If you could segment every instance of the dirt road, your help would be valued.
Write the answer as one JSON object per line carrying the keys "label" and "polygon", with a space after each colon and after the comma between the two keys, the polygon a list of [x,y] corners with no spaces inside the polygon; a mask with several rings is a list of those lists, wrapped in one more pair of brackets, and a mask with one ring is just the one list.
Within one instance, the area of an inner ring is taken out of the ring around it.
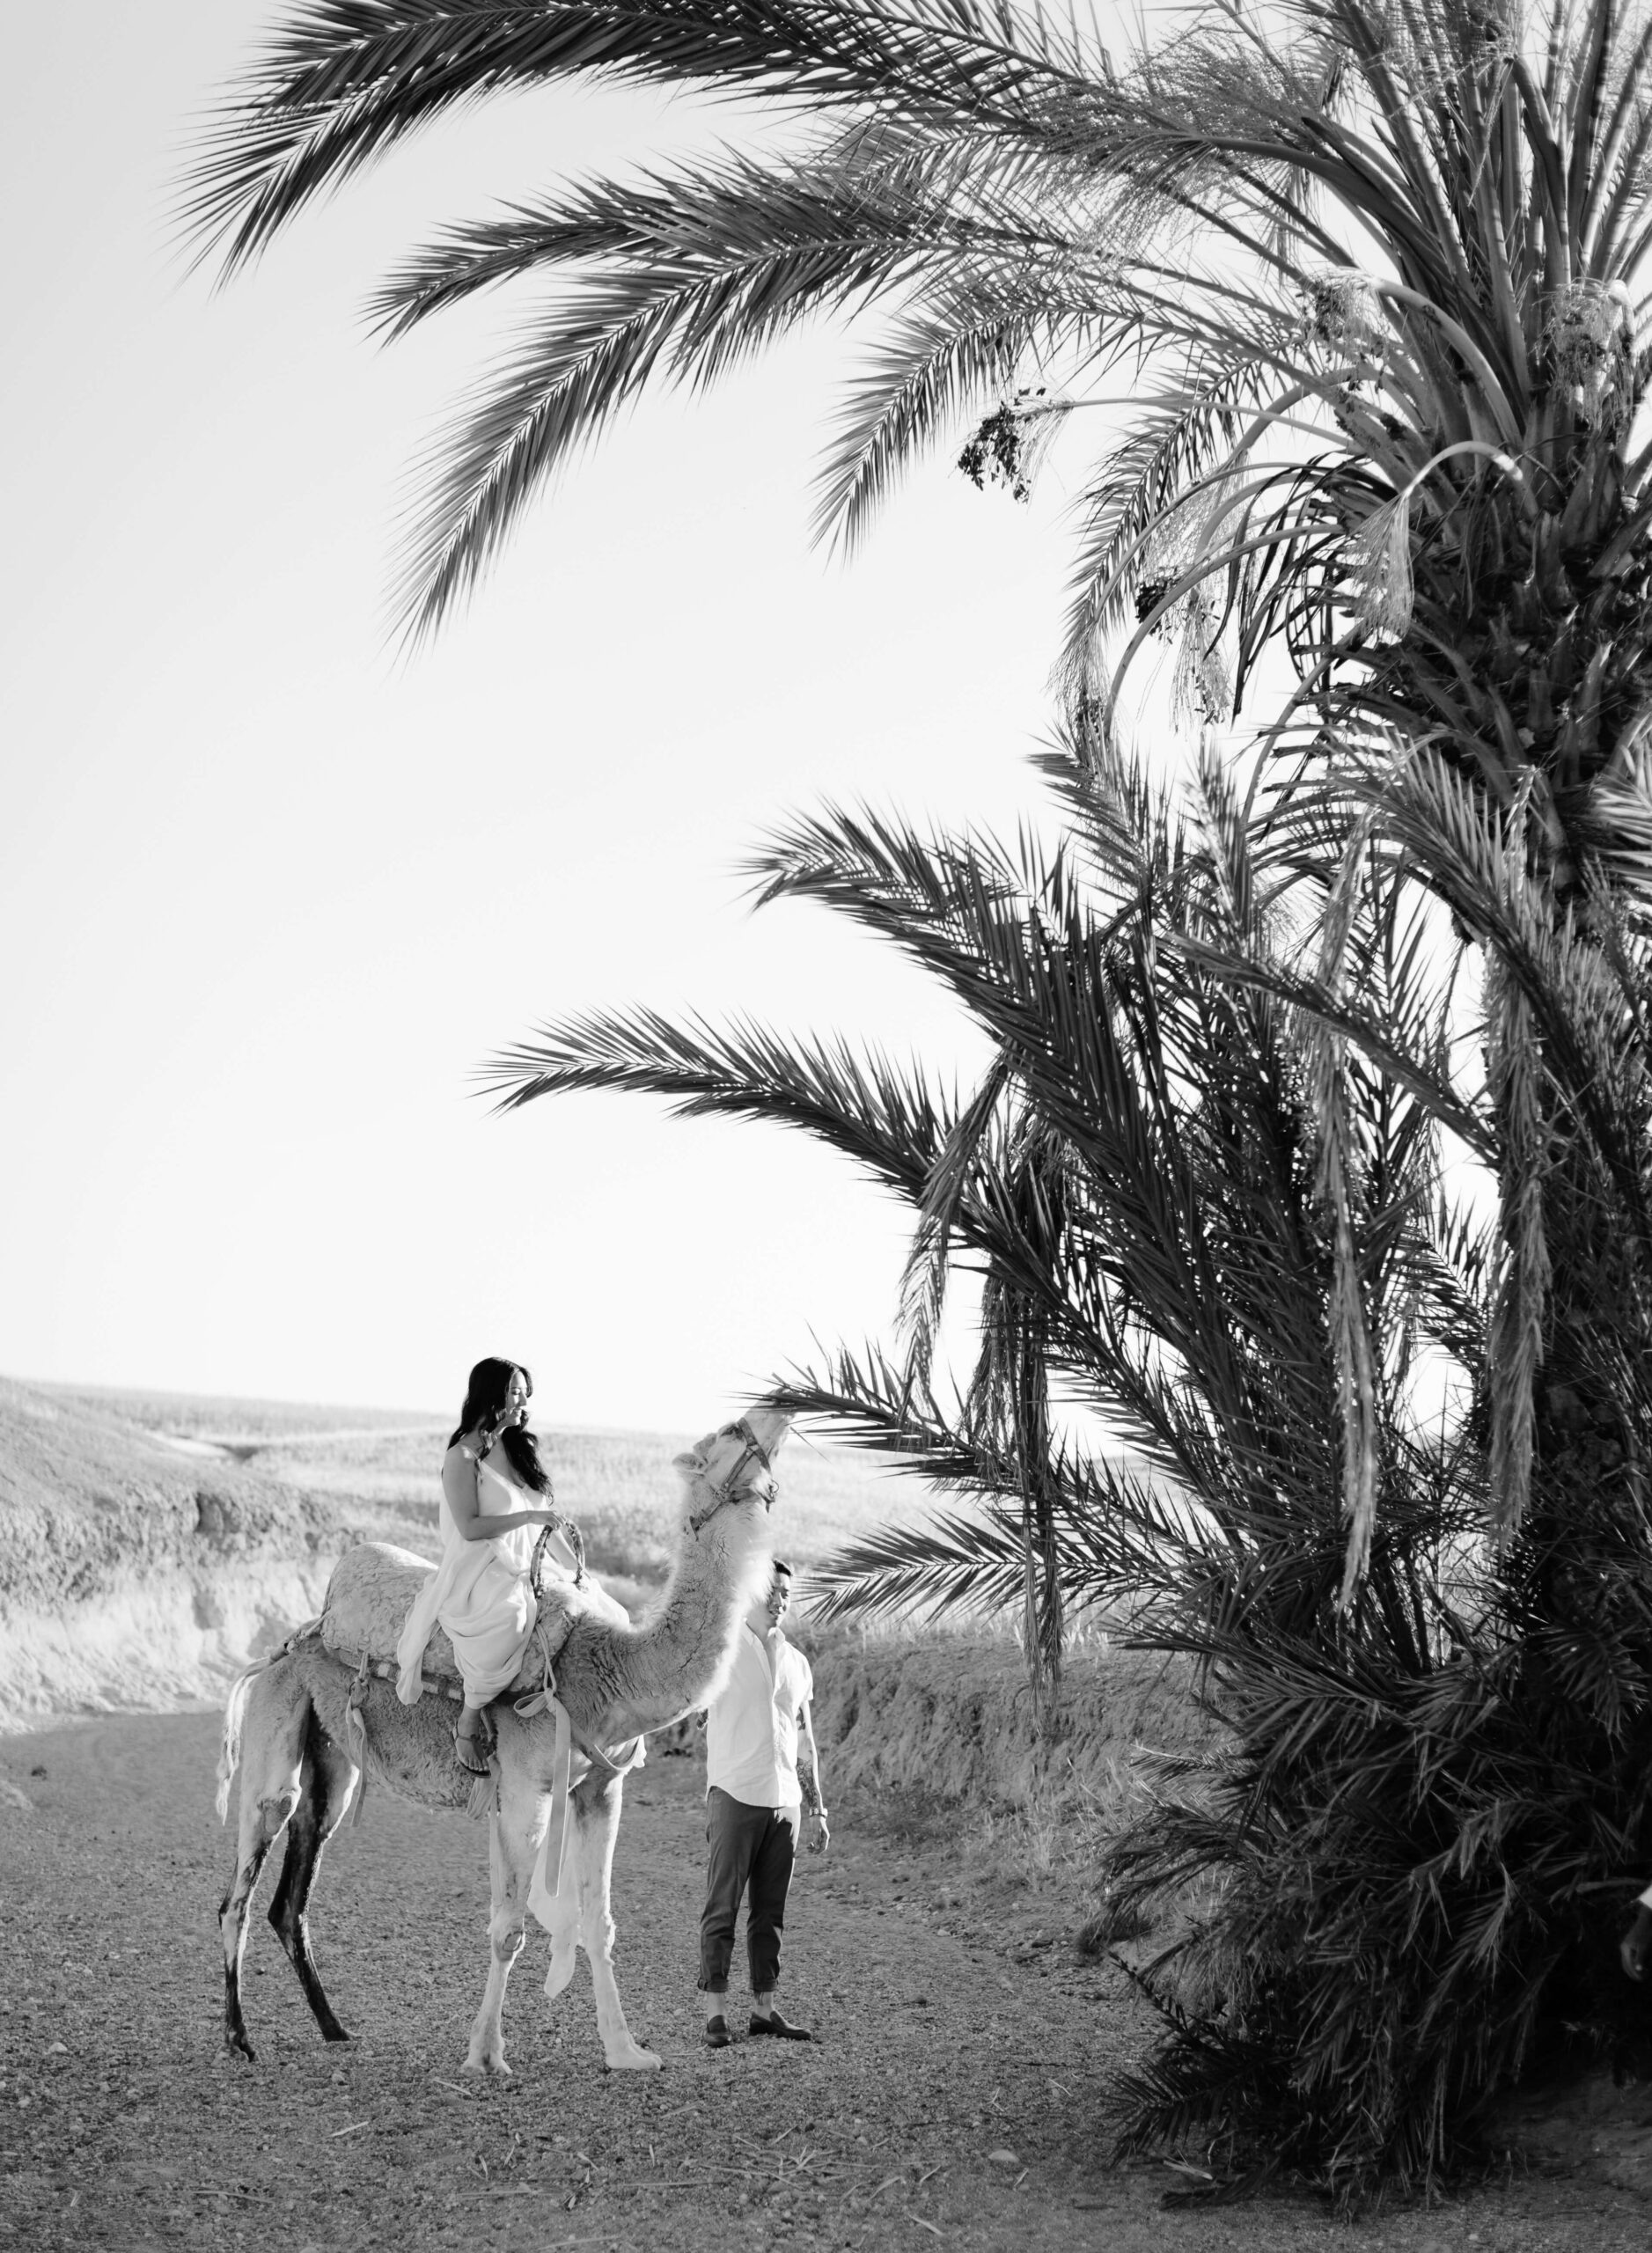
{"label": "dirt road", "polygon": [[221,2057],[216,1913],[231,1852],[212,1814],[215,1715],[111,1719],[0,1743],[0,2243],[41,2253],[89,2246],[415,2253],[449,2246],[532,2253],[598,2248],[662,2253],[768,2244],[1170,2253],[1181,2247],[1274,2253],[1333,2246],[1384,2253],[1647,2253],[1652,2205],[1586,2173],[1542,2176],[1344,2227],[1311,2204],[1164,2212],[1163,2163],[1106,2171],[1105,2072],[1142,2048],[1149,2029],[1119,1973],[1079,1958],[1027,1897],[1007,1930],[958,1899],[957,1856],[943,1836],[914,1845],[876,1808],[835,1794],[833,1854],[802,1864],[789,1916],[782,2005],[819,2032],[818,2046],[741,2043],[718,2054],[701,2047],[692,1970],[703,1857],[699,1772],[690,1759],[657,1759],[629,1782],[614,1875],[619,1977],[634,2033],[664,2055],[665,2071],[648,2078],[604,2073],[584,1966],[555,2006],[543,2001],[544,1937],[524,1954],[505,2014],[512,2080],[479,2088],[457,2075],[486,1964],[487,1846],[481,1826],[425,1815],[378,1793],[328,1853],[312,1918],[321,1971],[353,2043],[325,2047],[261,1914],[255,1916],[245,1992],[256,2066]]}

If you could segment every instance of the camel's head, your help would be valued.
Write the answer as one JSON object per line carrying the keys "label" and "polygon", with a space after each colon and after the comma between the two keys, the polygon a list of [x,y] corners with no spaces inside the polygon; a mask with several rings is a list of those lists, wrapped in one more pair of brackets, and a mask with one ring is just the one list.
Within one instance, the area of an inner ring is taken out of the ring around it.
{"label": "camel's head", "polygon": [[688,1528],[695,1534],[718,1513],[728,1508],[760,1503],[767,1513],[779,1491],[772,1464],[789,1428],[790,1416],[771,1407],[760,1406],[703,1437],[694,1448],[673,1459],[690,1490]]}

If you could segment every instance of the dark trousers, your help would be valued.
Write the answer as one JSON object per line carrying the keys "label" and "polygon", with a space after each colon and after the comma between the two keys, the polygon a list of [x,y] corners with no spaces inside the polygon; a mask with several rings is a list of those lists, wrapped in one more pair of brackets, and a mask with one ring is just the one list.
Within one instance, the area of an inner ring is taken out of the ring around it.
{"label": "dark trousers", "polygon": [[716,1994],[727,1992],[738,1911],[749,1887],[746,1937],[752,1993],[770,1993],[777,1985],[784,1911],[795,1853],[792,1810],[745,1805],[716,1787],[709,1793],[707,1837],[709,1850],[706,1902],[701,1922],[700,1989]]}

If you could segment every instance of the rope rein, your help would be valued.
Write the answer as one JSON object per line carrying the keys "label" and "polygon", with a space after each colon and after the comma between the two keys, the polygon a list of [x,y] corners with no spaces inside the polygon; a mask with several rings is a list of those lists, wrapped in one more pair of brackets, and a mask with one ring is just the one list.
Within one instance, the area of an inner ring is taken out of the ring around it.
{"label": "rope rein", "polygon": [[574,1587],[584,1588],[587,1577],[583,1536],[573,1520],[554,1513],[551,1523],[541,1528],[532,1551],[529,1571],[530,1584],[536,1600],[542,1596],[543,1562],[547,1545],[553,1532],[560,1533],[572,1549],[575,1559]]}

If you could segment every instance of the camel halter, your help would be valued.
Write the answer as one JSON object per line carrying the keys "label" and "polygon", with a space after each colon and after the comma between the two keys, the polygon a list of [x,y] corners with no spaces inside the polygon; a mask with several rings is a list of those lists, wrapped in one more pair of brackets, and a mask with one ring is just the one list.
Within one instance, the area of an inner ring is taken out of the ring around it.
{"label": "camel halter", "polygon": [[742,1418],[720,1428],[717,1437],[731,1433],[743,1440],[744,1449],[725,1478],[718,1485],[708,1481],[714,1499],[707,1509],[688,1517],[689,1530],[697,1537],[703,1525],[724,1506],[741,1498],[743,1493],[757,1493],[756,1481],[743,1490],[736,1485],[746,1465],[755,1458],[768,1481],[767,1492],[760,1496],[766,1511],[771,1508],[776,1490],[770,1458],[746,1419]]}

